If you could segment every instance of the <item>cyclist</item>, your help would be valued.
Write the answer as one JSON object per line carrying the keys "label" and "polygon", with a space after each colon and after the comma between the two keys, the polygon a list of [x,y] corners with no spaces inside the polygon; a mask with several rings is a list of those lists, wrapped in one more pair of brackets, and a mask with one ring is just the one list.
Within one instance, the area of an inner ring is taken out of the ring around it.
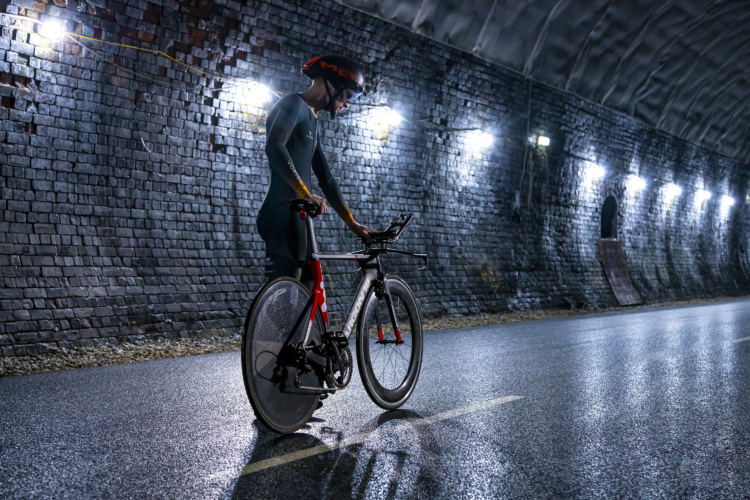
{"label": "cyclist", "polygon": [[[305,92],[287,95],[278,101],[271,110],[266,121],[267,141],[265,149],[271,172],[271,182],[257,219],[258,230],[266,245],[265,275],[266,281],[285,276],[301,279],[306,286],[312,287],[312,279],[308,262],[310,252],[305,224],[296,213],[290,212],[289,203],[291,199],[302,198],[316,205],[319,213],[325,214],[329,203],[352,231],[361,238],[368,239],[373,230],[355,221],[330,170],[319,141],[317,116],[320,111],[326,110],[332,119],[364,91],[364,75],[362,69],[353,59],[340,55],[326,55],[314,58],[305,64],[301,72],[313,81]],[[320,197],[307,190],[314,172],[325,197]]]}

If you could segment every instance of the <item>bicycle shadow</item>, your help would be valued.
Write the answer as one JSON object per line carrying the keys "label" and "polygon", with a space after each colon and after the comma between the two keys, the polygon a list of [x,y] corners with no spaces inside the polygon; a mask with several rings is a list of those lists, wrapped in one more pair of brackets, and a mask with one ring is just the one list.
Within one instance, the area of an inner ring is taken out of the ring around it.
{"label": "bicycle shadow", "polygon": [[[355,434],[364,438],[351,445],[339,447],[347,437],[329,427],[321,427],[321,433],[333,437],[327,442],[336,444],[328,446],[319,438],[303,431],[287,436],[279,436],[256,423],[259,432],[247,465],[237,480],[231,498],[237,499],[254,498],[284,498],[299,497],[326,498],[332,497],[359,498],[375,496],[389,498],[419,495],[439,496],[442,473],[441,453],[437,441],[427,425],[403,427],[403,423],[422,419],[421,415],[408,409],[384,413],[364,424]],[[262,470],[254,470],[260,464],[265,466],[270,458],[280,462]],[[400,428],[392,433],[388,432],[388,426]],[[300,459],[303,454],[310,455]]]}

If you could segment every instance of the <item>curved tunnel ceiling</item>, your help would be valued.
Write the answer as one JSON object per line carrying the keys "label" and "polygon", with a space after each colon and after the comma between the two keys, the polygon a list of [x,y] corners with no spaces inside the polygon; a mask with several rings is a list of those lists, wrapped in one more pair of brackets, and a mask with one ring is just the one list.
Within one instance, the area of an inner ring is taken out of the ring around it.
{"label": "curved tunnel ceiling", "polygon": [[750,39],[750,1],[690,0],[656,2],[647,0],[336,0],[342,4],[364,12],[518,72],[535,80],[572,93],[604,106],[627,114],[657,128],[743,161],[750,156]]}

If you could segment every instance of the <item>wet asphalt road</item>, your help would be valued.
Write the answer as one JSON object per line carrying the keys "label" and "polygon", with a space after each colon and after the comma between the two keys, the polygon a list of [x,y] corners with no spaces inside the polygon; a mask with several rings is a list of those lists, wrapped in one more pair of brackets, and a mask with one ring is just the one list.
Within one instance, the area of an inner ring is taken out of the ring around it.
{"label": "wet asphalt road", "polygon": [[356,373],[349,388],[329,398],[306,429],[282,438],[256,425],[244,392],[238,352],[0,379],[0,498],[231,498],[401,497],[586,498],[749,498],[750,486],[750,300],[674,308],[657,308],[427,333],[422,374],[415,393],[402,410],[385,413],[369,401]]}

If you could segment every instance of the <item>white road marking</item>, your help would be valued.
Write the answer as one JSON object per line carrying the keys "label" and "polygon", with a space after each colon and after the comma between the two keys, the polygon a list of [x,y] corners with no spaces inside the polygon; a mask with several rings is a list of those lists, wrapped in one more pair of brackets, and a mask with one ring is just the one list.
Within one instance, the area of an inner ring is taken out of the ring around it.
{"label": "white road marking", "polygon": [[750,337],[745,337],[744,338],[736,339],[729,342],[731,343],[737,343],[750,340]]}
{"label": "white road marking", "polygon": [[248,464],[243,469],[240,475],[245,475],[292,462],[356,444],[362,444],[374,434],[384,435],[396,433],[404,429],[432,424],[441,421],[480,411],[524,398],[521,396],[507,396],[437,414],[430,417],[405,422],[389,427],[382,431],[378,428],[374,431],[355,435],[344,439],[337,443],[329,445],[322,445]]}

